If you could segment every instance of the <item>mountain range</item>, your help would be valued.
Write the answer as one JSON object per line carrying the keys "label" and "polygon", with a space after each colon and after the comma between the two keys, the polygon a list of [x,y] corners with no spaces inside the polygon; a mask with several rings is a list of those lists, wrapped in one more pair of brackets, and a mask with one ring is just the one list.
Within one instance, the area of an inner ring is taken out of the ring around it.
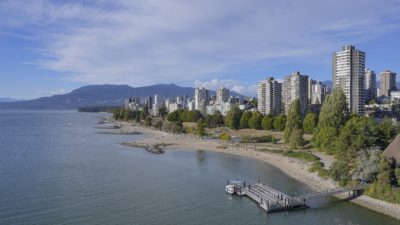
{"label": "mountain range", "polygon": [[[11,102],[0,102],[0,109],[32,109],[36,110],[45,109],[55,109],[59,110],[70,109],[77,109],[78,107],[91,106],[120,106],[126,98],[135,97],[143,98],[147,96],[153,96],[158,94],[164,98],[174,98],[178,96],[188,95],[188,96],[193,97],[195,88],[189,87],[181,87],[174,84],[162,84],[140,87],[133,87],[126,85],[111,85],[108,84],[104,85],[92,85],[86,86],[76,89],[69,93],[61,95],[54,95],[50,97],[44,97],[32,100]],[[241,95],[231,90],[231,95]],[[215,94],[215,91],[210,91],[211,94]]]}
{"label": "mountain range", "polygon": [[0,98],[0,103],[3,102],[11,102],[24,101],[21,99],[16,99],[7,97],[5,98]]}

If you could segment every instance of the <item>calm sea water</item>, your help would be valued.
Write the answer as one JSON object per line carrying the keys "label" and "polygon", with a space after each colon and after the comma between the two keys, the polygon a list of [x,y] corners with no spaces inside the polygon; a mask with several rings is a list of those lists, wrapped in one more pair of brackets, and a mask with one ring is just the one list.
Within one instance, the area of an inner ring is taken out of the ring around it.
{"label": "calm sea water", "polygon": [[[87,114],[68,111],[59,112],[11,111],[0,111],[0,225],[31,224],[165,224],[199,225],[208,224],[332,224],[400,224],[398,221],[350,203],[329,198],[313,202],[310,209],[283,213],[267,214],[248,198],[232,197],[224,193],[225,181],[230,178],[242,178],[254,182],[260,180],[288,193],[302,193],[307,191],[307,187],[287,176],[277,168],[256,160],[224,154],[201,151],[170,151],[161,155],[150,154],[141,149],[136,149],[122,146],[117,143],[141,137],[97,134],[100,130],[96,129],[98,118],[103,114]],[[72,121],[72,127],[67,125]]]}

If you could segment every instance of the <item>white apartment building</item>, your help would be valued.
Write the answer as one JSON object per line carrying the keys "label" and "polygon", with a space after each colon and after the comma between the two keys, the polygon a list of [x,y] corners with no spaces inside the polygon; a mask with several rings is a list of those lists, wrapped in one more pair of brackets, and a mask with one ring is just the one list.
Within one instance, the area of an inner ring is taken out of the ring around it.
{"label": "white apartment building", "polygon": [[343,90],[347,100],[350,112],[351,113],[360,114],[364,114],[365,100],[365,81],[364,83],[365,75],[365,53],[357,49],[353,46],[349,45],[350,46],[344,46],[342,50],[334,53],[332,58],[333,64],[333,75],[332,79],[334,88],[340,87]]}
{"label": "white apartment building", "polygon": [[207,105],[209,101],[209,91],[203,87],[201,88],[196,88],[195,91],[194,99],[195,105],[195,110],[198,110],[203,111],[200,109],[204,109],[204,114],[206,110],[205,108]]}
{"label": "white apartment building", "polygon": [[217,91],[216,99],[216,103],[219,104],[223,103],[228,102],[230,95],[229,96],[229,92],[230,94],[229,89],[228,89],[224,87],[220,87]]}
{"label": "white apartment building", "polygon": [[269,77],[265,80],[263,80],[259,82],[258,89],[258,110],[261,114],[265,115],[270,114],[277,115],[281,113],[282,109],[282,83],[277,82],[273,77]]}
{"label": "white apartment building", "polygon": [[159,102],[160,100],[158,95],[156,94],[155,94],[153,103],[152,112],[153,116],[159,116],[159,112],[160,102]]}
{"label": "white apartment building", "polygon": [[234,104],[227,102],[223,102],[225,103],[210,105],[212,106],[207,106],[207,110],[206,113],[207,115],[211,115],[215,113],[216,111],[220,111],[223,116],[225,116],[232,107]]}
{"label": "white apartment building", "polygon": [[300,108],[302,116],[303,117],[304,117],[306,112],[307,112],[308,106],[308,95],[309,97],[308,84],[309,80],[307,75],[301,75],[298,71],[284,78],[283,87],[283,99],[285,111],[286,115],[289,112],[290,106],[295,100],[299,99],[300,103]]}

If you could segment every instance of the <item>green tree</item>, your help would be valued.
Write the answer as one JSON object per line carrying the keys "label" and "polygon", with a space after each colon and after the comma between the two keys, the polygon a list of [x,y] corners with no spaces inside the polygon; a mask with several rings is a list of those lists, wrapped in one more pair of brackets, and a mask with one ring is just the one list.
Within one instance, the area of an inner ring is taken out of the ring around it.
{"label": "green tree", "polygon": [[261,129],[262,114],[261,116],[260,112],[254,112],[251,117],[248,121],[248,124],[250,128],[255,129]]}
{"label": "green tree", "polygon": [[113,112],[113,119],[115,120],[119,120],[120,118],[120,109],[114,109]]}
{"label": "green tree", "polygon": [[358,151],[372,147],[376,145],[377,138],[376,131],[376,125],[372,118],[364,117],[353,117],[346,122],[345,126],[342,127],[338,136],[335,140],[334,150],[333,148],[332,151],[335,155],[344,160],[349,160],[356,157]]}
{"label": "green tree", "polygon": [[235,106],[229,110],[225,118],[225,122],[224,120],[226,126],[232,129],[238,129],[240,125],[240,120],[242,113],[238,106]]}
{"label": "green tree", "polygon": [[319,148],[318,149],[325,152],[329,154],[333,154],[334,150],[334,146],[336,138],[337,138],[338,132],[335,128],[329,127],[320,127],[318,133],[319,131],[318,135],[314,135],[313,139],[314,143],[318,143]]}
{"label": "green tree", "polygon": [[147,126],[151,126],[152,124],[152,119],[149,115],[147,118],[146,116],[145,123],[143,123]]}
{"label": "green tree", "polygon": [[303,138],[303,131],[300,129],[294,129],[291,134],[291,135],[289,139],[289,146],[292,148],[296,149],[300,148],[305,145],[304,144],[305,142]]}
{"label": "green tree", "polygon": [[385,149],[392,141],[396,135],[399,131],[397,126],[388,118],[384,118],[378,126],[377,129],[377,137],[378,135],[377,141],[377,145],[381,147],[381,149]]}
{"label": "green tree", "polygon": [[173,122],[180,121],[180,117],[179,113],[180,115],[179,111],[176,111],[169,113],[167,119],[169,121]]}
{"label": "green tree", "polygon": [[344,125],[347,119],[348,111],[348,106],[344,92],[339,88],[334,88],[332,95],[327,96],[322,106],[318,126],[321,127],[332,127],[338,130]]}
{"label": "green tree", "polygon": [[277,144],[277,139],[273,136],[272,135],[271,143],[273,144]]}
{"label": "green tree", "polygon": [[135,115],[135,120],[138,124],[140,121],[141,112],[139,111],[137,111]]}
{"label": "green tree", "polygon": [[123,121],[124,120],[126,121],[129,120],[129,111],[131,110],[127,109],[123,109],[122,114]]}
{"label": "green tree", "polygon": [[272,130],[273,128],[274,117],[271,115],[266,115],[268,116],[264,116],[262,120],[261,125],[262,129],[267,130]]}
{"label": "green tree", "polygon": [[395,172],[396,182],[397,180],[397,185],[400,186],[400,168],[396,168],[394,172]]}
{"label": "green tree", "polygon": [[243,128],[249,128],[249,120],[252,116],[252,112],[248,111],[244,111],[242,114],[241,118],[240,119],[240,127]]}
{"label": "green tree", "polygon": [[283,113],[276,117],[276,118],[273,123],[273,126],[275,130],[279,131],[283,131],[285,129],[286,121],[286,115]]}
{"label": "green tree", "polygon": [[173,121],[175,122],[171,122],[169,126],[169,129],[174,133],[182,133],[184,132],[183,125],[181,121]]}
{"label": "green tree", "polygon": [[203,119],[199,119],[197,122],[197,134],[201,137],[205,135],[204,124],[204,123]]}
{"label": "green tree", "polygon": [[140,120],[145,120],[149,115],[148,107],[147,104],[145,104],[141,112],[140,116]]}
{"label": "green tree", "polygon": [[194,111],[193,120],[189,122],[196,122],[200,119],[204,117],[203,116],[201,112],[202,111],[196,110]]}
{"label": "green tree", "polygon": [[339,183],[341,186],[345,186],[347,183],[350,177],[350,172],[349,174],[350,168],[346,162],[342,161],[335,161],[334,164],[333,162],[329,171],[329,174],[332,179],[336,181],[339,181]]}
{"label": "green tree", "polygon": [[206,115],[205,119],[204,120],[204,125],[209,128],[213,128],[212,123],[212,115]]}
{"label": "green tree", "polygon": [[303,126],[304,132],[308,134],[312,134],[314,130],[318,123],[318,116],[314,113],[311,112],[307,114],[303,122]]}
{"label": "green tree", "polygon": [[161,117],[165,117],[168,113],[167,109],[165,105],[166,104],[161,104],[161,106],[159,108],[159,116]]}
{"label": "green tree", "polygon": [[284,132],[284,139],[286,143],[289,143],[289,140],[294,129],[301,129],[302,124],[300,107],[300,103],[299,99],[296,99],[295,101],[291,103],[288,114],[286,122],[286,124]]}
{"label": "green tree", "polygon": [[325,151],[334,152],[333,146],[335,145],[330,144],[335,142],[336,136],[339,132],[340,128],[345,124],[348,113],[348,108],[345,96],[341,88],[335,88],[332,94],[327,96],[322,106],[321,111],[319,117],[318,126],[314,129],[314,133],[313,140],[314,146],[321,150]]}
{"label": "green tree", "polygon": [[156,128],[160,130],[161,130],[163,126],[163,122],[160,120],[156,122],[155,127]]}
{"label": "green tree", "polygon": [[220,111],[215,111],[212,116],[211,121],[211,127],[216,128],[214,127],[222,126],[224,123],[224,118]]}

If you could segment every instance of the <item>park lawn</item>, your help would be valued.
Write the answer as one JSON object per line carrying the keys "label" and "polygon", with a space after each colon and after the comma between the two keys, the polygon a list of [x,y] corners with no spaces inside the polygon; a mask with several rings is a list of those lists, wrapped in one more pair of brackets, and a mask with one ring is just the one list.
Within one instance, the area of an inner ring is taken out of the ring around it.
{"label": "park lawn", "polygon": [[[270,135],[274,136],[274,137],[282,140],[284,131],[259,130],[253,129],[244,129],[232,130],[228,128],[224,127],[220,127],[222,128],[218,128],[218,131],[222,133],[227,133],[231,135],[231,136],[235,135],[240,136],[253,136],[258,137]],[[183,126],[189,128],[196,129],[197,127],[197,123],[193,122],[183,122]],[[303,138],[306,140],[311,140],[313,135],[311,134],[304,134]],[[212,129],[207,129],[206,128],[207,132],[212,132],[217,129],[216,128],[210,128]]]}
{"label": "park lawn", "polygon": [[235,131],[231,129],[230,133],[231,135],[246,136],[253,136],[258,137],[271,135],[277,138],[281,139],[283,136],[283,132],[277,131],[264,130],[248,129],[240,129]]}

